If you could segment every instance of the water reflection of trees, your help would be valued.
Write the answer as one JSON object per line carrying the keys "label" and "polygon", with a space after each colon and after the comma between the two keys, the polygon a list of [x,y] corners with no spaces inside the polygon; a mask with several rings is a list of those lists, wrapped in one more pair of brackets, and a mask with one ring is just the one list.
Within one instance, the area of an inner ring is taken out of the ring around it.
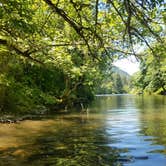
{"label": "water reflection of trees", "polygon": [[145,96],[141,95],[143,96],[137,96],[135,99],[135,106],[141,110],[142,112],[144,109],[148,109],[148,107],[150,111],[158,111],[156,110],[160,109],[164,110],[166,108],[164,108],[166,104],[166,100],[165,96],[158,96],[160,95],[156,96],[158,95],[154,96],[153,95],[151,96]]}
{"label": "water reflection of trees", "polygon": [[[147,136],[151,136],[153,137],[149,140],[146,141],[152,141],[152,143],[158,145],[164,145],[162,146],[166,147],[166,107],[166,98],[163,96],[144,96],[136,98],[136,105],[138,109],[139,107],[140,116],[141,132],[139,132],[143,135]],[[153,151],[156,152],[160,152],[166,154],[166,148],[165,149]]]}
{"label": "water reflection of trees", "polygon": [[[101,112],[114,109],[119,109],[123,108],[123,110],[126,106],[126,108],[130,106],[125,104],[127,103],[131,103],[131,100],[134,100],[133,95],[111,95],[109,96],[103,96],[97,97],[95,101],[91,107],[94,109],[91,111]],[[130,100],[130,102],[126,101],[129,100]]]}

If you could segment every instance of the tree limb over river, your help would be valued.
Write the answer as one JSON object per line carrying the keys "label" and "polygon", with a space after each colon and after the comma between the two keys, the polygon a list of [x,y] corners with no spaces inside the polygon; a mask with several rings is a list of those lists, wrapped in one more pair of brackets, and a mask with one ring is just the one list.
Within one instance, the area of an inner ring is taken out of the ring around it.
{"label": "tree limb over river", "polygon": [[[138,77],[140,89],[132,80],[132,88],[136,87],[136,91],[145,91],[165,94],[165,68],[164,64],[165,60],[165,23],[164,0],[148,1],[143,1],[119,0],[109,1],[88,0],[84,1],[76,0],[64,1],[54,0],[38,0],[34,1],[30,0],[25,1],[21,0],[5,1],[0,1],[0,92],[1,96],[0,101],[0,111],[6,111],[12,110],[21,113],[34,111],[42,109],[55,110],[63,109],[66,107],[72,107],[81,103],[87,104],[92,101],[97,90],[103,83],[107,75],[114,80],[124,80],[118,76],[114,77],[112,71],[113,66],[112,62],[117,59],[134,55],[140,60],[143,65],[141,76]],[[145,49],[141,53],[137,51],[138,45]],[[156,74],[150,72],[151,66],[155,66]],[[112,81],[106,87],[112,88]],[[130,92],[129,88],[125,86],[125,91]],[[152,81],[146,79],[154,77]],[[148,73],[148,78],[144,75]],[[154,60],[153,62],[147,57]],[[158,76],[160,81],[157,82]],[[118,91],[124,92],[122,89]],[[143,69],[146,68],[146,73]]]}

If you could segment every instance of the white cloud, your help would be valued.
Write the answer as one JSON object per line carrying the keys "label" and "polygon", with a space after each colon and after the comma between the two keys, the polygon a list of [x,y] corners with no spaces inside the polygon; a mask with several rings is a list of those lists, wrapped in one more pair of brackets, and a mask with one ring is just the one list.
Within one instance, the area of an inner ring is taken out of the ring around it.
{"label": "white cloud", "polygon": [[125,71],[131,75],[136,72],[139,71],[139,62],[132,56],[133,57],[121,59],[114,62],[113,65],[114,65],[120,68],[120,69]]}

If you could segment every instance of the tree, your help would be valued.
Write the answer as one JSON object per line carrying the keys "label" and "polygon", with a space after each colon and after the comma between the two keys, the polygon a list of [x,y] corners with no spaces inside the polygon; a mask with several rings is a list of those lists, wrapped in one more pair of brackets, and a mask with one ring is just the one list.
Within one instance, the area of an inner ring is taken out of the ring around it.
{"label": "tree", "polygon": [[63,1],[39,0],[34,1],[30,0],[26,1],[20,0],[14,0],[10,1],[1,1],[1,33],[2,38],[1,38],[0,43],[15,51],[18,54],[37,62],[44,61],[42,58],[36,55],[42,52],[45,56],[52,47],[66,47],[80,45],[82,49],[87,51],[86,54],[88,54],[94,58],[101,59],[105,55],[111,56],[126,54],[133,54],[135,43],[144,42],[151,49],[149,41],[156,39],[160,40],[160,35],[162,32],[162,26],[164,17],[164,9],[163,11],[164,0],[153,1],[133,1],[127,0],[121,1],[117,0],[113,1],[94,1],[88,0],[84,2],[82,1],[74,1],[72,0],[68,2]]}
{"label": "tree", "polygon": [[115,74],[114,79],[114,87],[113,85],[114,91],[113,89],[114,93],[123,93],[124,92],[123,87],[122,80],[119,74]]}
{"label": "tree", "polygon": [[[145,91],[147,91],[150,93],[157,92],[163,94],[165,94],[166,92],[166,70],[165,64],[166,60],[166,56],[165,52],[166,48],[159,43],[154,43],[153,48],[154,52],[156,56],[155,56],[148,50],[144,53],[146,53],[146,56],[143,58],[142,59],[140,68],[141,72],[134,78],[135,86],[140,88]],[[137,79],[137,84],[136,82]],[[165,40],[164,41],[165,43]]]}
{"label": "tree", "polygon": [[[26,109],[28,105],[41,105],[54,107],[56,105],[67,105],[79,101],[83,98],[90,98],[93,94],[94,88],[97,83],[102,78],[108,59],[112,62],[114,58],[128,55],[135,54],[134,47],[136,43],[144,42],[149,48],[151,52],[155,52],[151,48],[150,43],[157,40],[160,41],[163,34],[162,28],[163,18],[165,18],[163,9],[164,1],[137,1],[123,0],[108,1],[88,0],[84,1],[78,0],[63,1],[55,0],[9,0],[11,1],[0,0],[0,54],[1,58],[0,63],[2,70],[0,74],[0,80],[3,88],[4,104],[13,100],[16,106],[21,105]],[[19,93],[16,96],[16,89]],[[25,97],[25,101],[21,100]],[[82,92],[84,96],[80,95]]]}

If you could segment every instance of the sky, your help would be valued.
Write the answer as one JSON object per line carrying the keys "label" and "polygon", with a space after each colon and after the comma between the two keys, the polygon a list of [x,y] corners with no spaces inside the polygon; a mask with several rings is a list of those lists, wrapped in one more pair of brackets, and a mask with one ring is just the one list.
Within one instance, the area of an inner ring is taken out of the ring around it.
{"label": "sky", "polygon": [[126,58],[119,60],[115,61],[113,64],[118,67],[122,70],[126,71],[127,73],[131,75],[136,72],[139,71],[139,62],[137,61],[136,60],[134,57],[129,57],[131,58]]}

